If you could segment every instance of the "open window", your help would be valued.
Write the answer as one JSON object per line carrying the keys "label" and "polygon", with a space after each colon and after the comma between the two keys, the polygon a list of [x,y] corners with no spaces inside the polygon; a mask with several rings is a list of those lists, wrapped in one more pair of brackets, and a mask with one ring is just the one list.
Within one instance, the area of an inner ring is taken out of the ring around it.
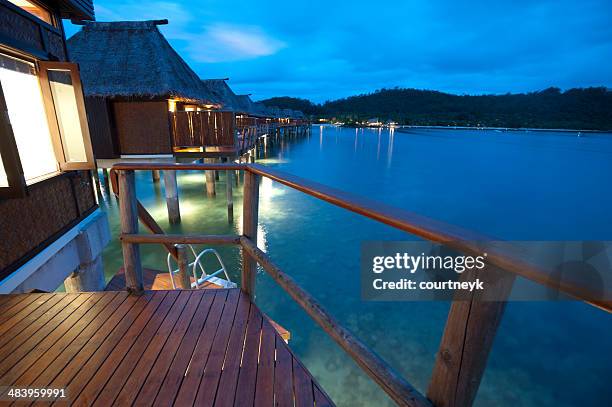
{"label": "open window", "polygon": [[26,186],[56,175],[61,170],[74,170],[91,169],[95,167],[89,136],[82,91],[75,63],[40,62],[38,69],[34,63],[23,59],[0,53],[0,197],[24,196]]}
{"label": "open window", "polygon": [[77,65],[73,63],[40,61],[39,66],[40,84],[56,156],[62,170],[78,170],[95,168],[94,158],[91,143],[84,104],[83,94]]}

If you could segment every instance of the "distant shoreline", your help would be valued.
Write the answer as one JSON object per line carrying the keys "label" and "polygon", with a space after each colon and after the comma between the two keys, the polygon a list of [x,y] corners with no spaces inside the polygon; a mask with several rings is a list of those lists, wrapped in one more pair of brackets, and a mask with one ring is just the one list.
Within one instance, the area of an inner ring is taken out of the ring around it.
{"label": "distant shoreline", "polygon": [[[506,131],[540,132],[562,132],[571,133],[575,132],[586,133],[612,133],[612,130],[596,130],[588,129],[590,130],[576,129],[559,129],[537,128],[520,128],[498,127],[485,127],[463,126],[435,126],[413,125],[398,125],[392,127],[398,129],[432,129],[455,130],[483,130]],[[374,129],[379,128],[387,128],[390,126],[357,126],[349,125],[340,127],[355,128],[370,128]]]}

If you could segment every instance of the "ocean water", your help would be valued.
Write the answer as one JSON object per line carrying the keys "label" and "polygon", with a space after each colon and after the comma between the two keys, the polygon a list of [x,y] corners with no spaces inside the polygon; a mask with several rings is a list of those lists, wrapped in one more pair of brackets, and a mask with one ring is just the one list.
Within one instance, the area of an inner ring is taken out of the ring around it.
{"label": "ocean water", "polygon": [[[314,125],[310,136],[270,146],[257,161],[292,174],[506,240],[612,240],[612,134],[587,134],[540,132],[503,132],[474,130],[374,129],[349,129]],[[360,301],[359,256],[361,240],[407,240],[413,237],[310,197],[263,178],[260,188],[260,240],[271,258],[332,313],[422,392],[426,391],[449,307],[445,302],[366,302]],[[612,345],[612,316],[580,302],[509,302],[501,324],[475,404],[479,406],[612,406]],[[290,346],[339,406],[377,406],[394,404],[267,275],[258,273],[256,302],[270,317],[291,331]],[[150,173],[137,173],[137,193],[142,202],[165,230],[171,233],[240,233],[242,190],[234,188],[235,221],[228,225],[225,204],[225,177],[222,173],[216,198],[206,198],[204,175],[196,172],[180,173],[179,182],[182,224],[168,225],[162,184],[153,184]],[[106,198],[102,207],[108,212],[114,239],[103,254],[108,279],[122,266],[120,246],[116,238],[119,232],[118,210],[115,198]],[[142,246],[142,257],[145,267],[166,270],[166,255],[160,247]],[[237,248],[218,248],[234,281],[239,281],[240,258]]]}

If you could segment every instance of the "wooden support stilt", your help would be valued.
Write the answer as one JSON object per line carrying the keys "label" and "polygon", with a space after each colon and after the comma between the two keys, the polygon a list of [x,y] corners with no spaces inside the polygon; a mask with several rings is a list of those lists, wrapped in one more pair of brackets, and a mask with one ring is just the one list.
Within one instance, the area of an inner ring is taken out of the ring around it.
{"label": "wooden support stilt", "polygon": [[106,194],[108,195],[112,194],[111,193],[109,178],[108,170],[107,168],[103,168],[102,170],[103,178],[103,187]]}
{"label": "wooden support stilt", "polygon": [[158,183],[160,180],[160,171],[158,170],[153,170],[151,171],[152,175],[152,179],[154,183]]}
{"label": "wooden support stilt", "polygon": [[[133,171],[120,171],[118,179],[120,220],[121,224],[121,233],[130,234],[138,234],[138,218],[135,181],[135,176]],[[143,289],[143,274],[139,248],[138,244],[126,242],[121,242],[122,246],[126,284],[127,290],[133,292],[141,292]]]}
{"label": "wooden support stilt", "polygon": [[179,203],[178,190],[176,171],[164,170],[164,179],[166,200],[169,220],[170,224],[175,224],[180,223],[181,220]]}
{"label": "wooden support stilt", "polygon": [[[235,186],[238,187],[239,187],[240,183],[240,171],[236,170],[235,175]],[[241,163],[242,163],[242,156],[239,156],[238,158],[238,162]]]}
{"label": "wooden support stilt", "polygon": [[[216,194],[215,180],[215,176],[214,171],[210,170],[206,170],[205,173],[206,186],[207,196],[210,197],[214,197]],[[214,163],[214,159],[212,158],[205,158],[204,161],[206,163]]]}
{"label": "wooden support stilt", "polygon": [[226,170],[226,195],[227,203],[228,223],[232,225],[234,216],[233,209],[233,170]]}

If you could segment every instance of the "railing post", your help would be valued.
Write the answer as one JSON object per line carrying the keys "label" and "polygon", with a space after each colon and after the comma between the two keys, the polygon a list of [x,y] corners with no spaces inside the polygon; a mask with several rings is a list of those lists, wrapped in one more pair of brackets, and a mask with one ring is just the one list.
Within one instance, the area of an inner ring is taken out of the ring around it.
{"label": "railing post", "polygon": [[[134,171],[119,171],[118,177],[119,199],[119,203],[121,227],[121,232],[125,234],[138,234],[138,223],[137,204],[135,186],[135,178]],[[124,262],[124,270],[127,290],[131,292],[141,292],[143,289],[143,274],[139,248],[138,244],[122,242],[122,247]]]}
{"label": "railing post", "polygon": [[[259,175],[253,173],[245,169],[244,174],[243,213],[243,235],[252,241],[257,246],[258,205],[259,193]],[[257,269],[257,262],[242,248],[242,258],[243,258],[241,279],[242,283],[241,287],[243,291],[254,298],[255,286],[255,281]]]}
{"label": "railing post", "polygon": [[177,285],[182,289],[190,289],[191,287],[189,268],[188,265],[187,248],[185,244],[178,244],[174,246],[177,248],[178,259],[177,261],[179,270],[177,275],[178,279]]}
{"label": "railing post", "polygon": [[[427,394],[428,399],[437,407],[468,407],[473,404],[485,369],[489,353],[492,347],[497,329],[501,321],[506,304],[506,300],[510,293],[516,275],[489,266],[477,276],[483,281],[485,289],[473,294],[472,299],[454,300],[451,306],[438,352]],[[466,272],[463,277],[467,280],[474,280],[474,274]]]}

